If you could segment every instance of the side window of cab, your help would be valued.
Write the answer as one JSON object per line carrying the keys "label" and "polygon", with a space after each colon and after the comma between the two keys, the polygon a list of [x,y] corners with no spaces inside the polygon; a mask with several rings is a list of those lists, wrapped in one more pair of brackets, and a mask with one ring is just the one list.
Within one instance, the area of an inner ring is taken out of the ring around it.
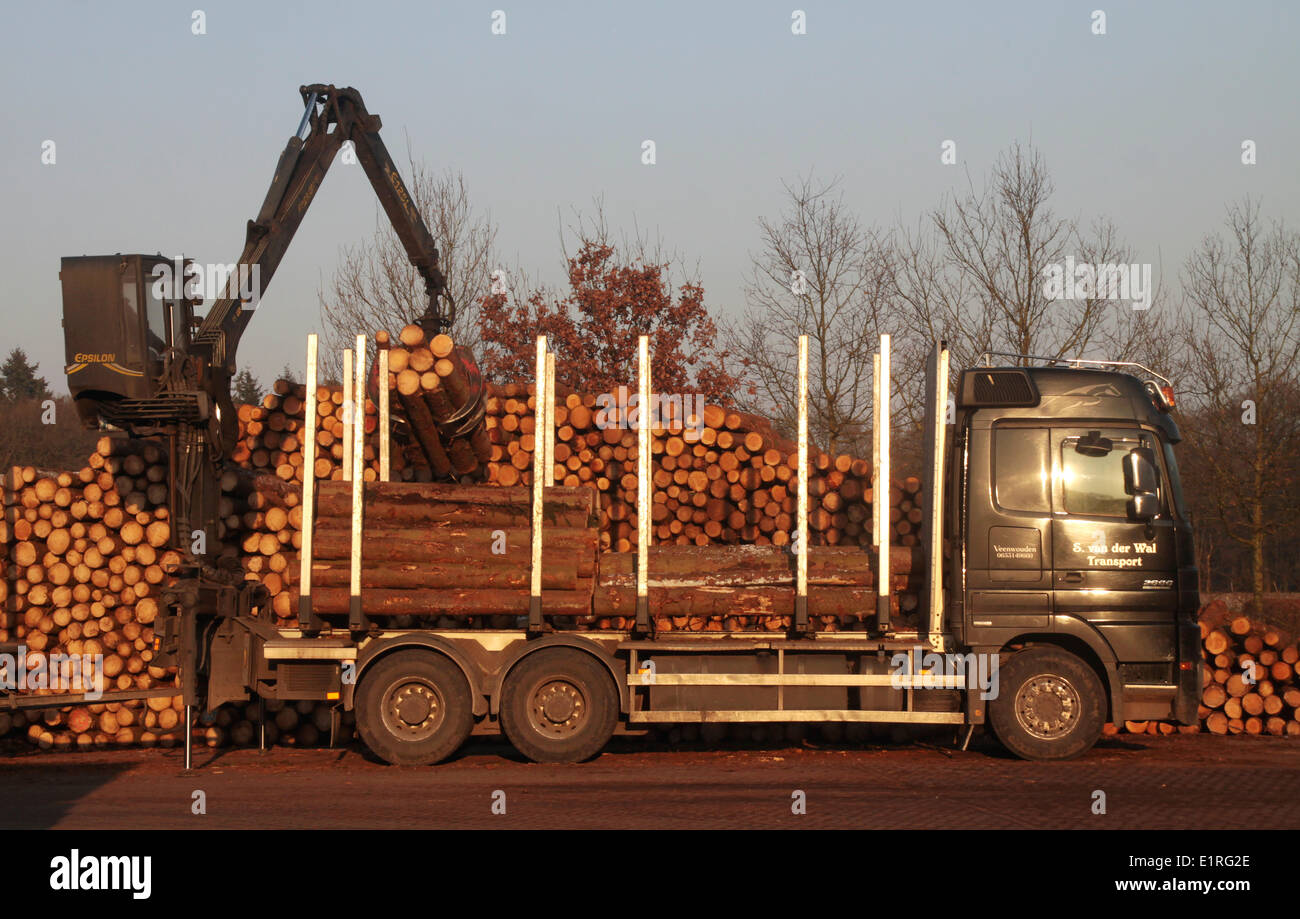
{"label": "side window of cab", "polygon": [[992,466],[993,496],[995,504],[1000,510],[1020,513],[1049,514],[1051,510],[1051,460],[1049,448],[1049,429],[1042,427],[999,426],[994,429]]}
{"label": "side window of cab", "polygon": [[1125,458],[1131,451],[1140,450],[1156,471],[1157,493],[1164,505],[1164,486],[1159,474],[1160,464],[1155,452],[1156,444],[1152,436],[1142,431],[1130,429],[1061,430],[1057,455],[1059,463],[1060,505],[1057,510],[1071,516],[1105,517],[1128,519],[1129,500],[1133,495],[1133,486],[1125,467]]}

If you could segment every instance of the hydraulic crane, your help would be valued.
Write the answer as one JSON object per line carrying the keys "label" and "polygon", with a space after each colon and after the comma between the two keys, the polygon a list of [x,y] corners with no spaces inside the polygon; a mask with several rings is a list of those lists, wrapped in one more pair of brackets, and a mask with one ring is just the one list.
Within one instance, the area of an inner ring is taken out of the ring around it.
{"label": "hydraulic crane", "polygon": [[173,476],[171,510],[180,550],[191,551],[189,534],[203,530],[215,544],[220,465],[237,436],[237,417],[230,390],[240,340],[328,170],[345,143],[352,142],[357,157],[410,260],[424,281],[429,305],[416,321],[432,334],[448,328],[455,318],[455,305],[446,288],[436,246],[380,135],[381,118],[368,112],[356,89],[315,84],[299,88],[306,107],[297,130],[286,144],[258,215],[248,222],[243,252],[228,274],[223,292],[200,322],[193,317],[193,265],[178,266],[185,280],[171,285],[159,282],[178,273],[164,256],[124,255],[63,258],[61,268],[68,383],[83,421],[92,428],[104,421],[136,435],[170,437]]}
{"label": "hydraulic crane", "polygon": [[455,304],[446,287],[436,245],[380,135],[381,118],[368,112],[357,90],[317,83],[299,88],[306,109],[279,158],[273,179],[256,217],[248,222],[245,243],[237,264],[225,266],[222,292],[202,319],[194,317],[194,307],[204,301],[194,282],[204,274],[191,261],[136,254],[63,258],[61,264],[67,379],[80,416],[88,428],[109,424],[134,436],[159,438],[168,448],[171,543],[186,561],[164,595],[168,609],[155,628],[157,663],[178,662],[186,706],[197,704],[200,684],[195,673],[205,669],[210,635],[221,619],[247,613],[258,601],[257,588],[217,564],[220,485],[223,463],[238,434],[237,412],[230,393],[239,342],[333,161],[349,141],[428,296],[427,308],[416,320],[430,335],[446,330],[455,319]]}

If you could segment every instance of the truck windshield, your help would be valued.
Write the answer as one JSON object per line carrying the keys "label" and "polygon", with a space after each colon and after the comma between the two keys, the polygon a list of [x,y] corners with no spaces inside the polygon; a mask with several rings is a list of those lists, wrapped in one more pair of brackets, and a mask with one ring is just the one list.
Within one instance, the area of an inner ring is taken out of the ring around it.
{"label": "truck windshield", "polygon": [[167,340],[168,334],[165,304],[157,295],[154,284],[145,284],[146,300],[147,339],[150,362],[159,361],[167,347]]}

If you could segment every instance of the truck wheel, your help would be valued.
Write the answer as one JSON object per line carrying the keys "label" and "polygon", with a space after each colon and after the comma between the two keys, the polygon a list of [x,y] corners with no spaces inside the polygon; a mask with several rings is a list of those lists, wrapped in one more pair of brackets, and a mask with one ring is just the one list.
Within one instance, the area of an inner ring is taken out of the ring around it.
{"label": "truck wheel", "polygon": [[382,659],[364,673],[356,695],[356,728],[369,749],[388,763],[395,765],[424,765],[438,762],[453,754],[470,734],[473,724],[472,701],[469,685],[464,675],[454,663],[439,654],[408,649]]}
{"label": "truck wheel", "polygon": [[1091,748],[1100,736],[1106,712],[1103,686],[1092,668],[1075,655],[1057,648],[1032,647],[1014,654],[1000,670],[998,696],[989,704],[989,717],[995,736],[1012,753],[1027,760],[1063,760],[1077,757]]}
{"label": "truck wheel", "polygon": [[570,648],[540,650],[528,656],[509,672],[502,689],[500,716],[502,729],[516,749],[534,762],[579,762],[595,756],[612,736],[618,716],[618,696],[609,674],[603,665],[589,654]]}

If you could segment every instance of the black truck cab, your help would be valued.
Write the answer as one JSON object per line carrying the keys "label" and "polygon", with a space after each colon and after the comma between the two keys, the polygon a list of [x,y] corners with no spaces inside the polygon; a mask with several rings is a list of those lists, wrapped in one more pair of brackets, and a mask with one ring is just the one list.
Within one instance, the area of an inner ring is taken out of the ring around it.
{"label": "black truck cab", "polygon": [[961,373],[949,463],[949,544],[960,556],[951,567],[947,628],[972,651],[992,653],[1038,644],[1065,649],[1094,669],[1109,699],[1107,719],[1113,722],[1155,719],[1195,724],[1201,676],[1197,614],[1199,600],[1191,529],[1182,496],[1174,449],[1181,436],[1171,415],[1172,387],[1156,375],[1074,366],[975,368]]}

